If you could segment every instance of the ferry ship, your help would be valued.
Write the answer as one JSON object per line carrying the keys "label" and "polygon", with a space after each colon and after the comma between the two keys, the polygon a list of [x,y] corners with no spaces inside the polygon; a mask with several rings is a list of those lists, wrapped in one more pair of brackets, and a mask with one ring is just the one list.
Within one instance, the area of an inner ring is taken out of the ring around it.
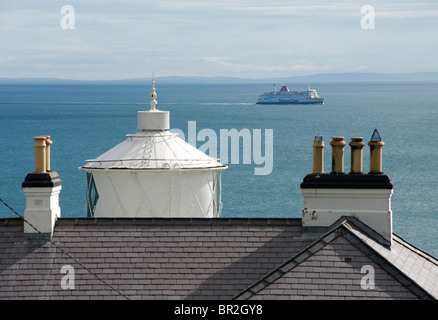
{"label": "ferry ship", "polygon": [[319,97],[316,90],[312,89],[308,86],[307,90],[293,91],[289,91],[288,86],[282,86],[279,91],[277,91],[274,83],[274,91],[261,94],[258,99],[257,104],[324,104],[324,98]]}

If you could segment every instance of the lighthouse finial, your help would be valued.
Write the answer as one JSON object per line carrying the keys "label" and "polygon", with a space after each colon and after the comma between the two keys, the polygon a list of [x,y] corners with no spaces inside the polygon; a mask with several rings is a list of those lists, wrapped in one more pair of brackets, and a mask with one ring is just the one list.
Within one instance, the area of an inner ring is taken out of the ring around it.
{"label": "lighthouse finial", "polygon": [[155,105],[156,107],[157,102],[156,99],[157,95],[155,89],[155,84],[154,75],[152,72],[152,91],[150,95],[151,99],[150,106],[151,104],[151,110],[156,110]]}

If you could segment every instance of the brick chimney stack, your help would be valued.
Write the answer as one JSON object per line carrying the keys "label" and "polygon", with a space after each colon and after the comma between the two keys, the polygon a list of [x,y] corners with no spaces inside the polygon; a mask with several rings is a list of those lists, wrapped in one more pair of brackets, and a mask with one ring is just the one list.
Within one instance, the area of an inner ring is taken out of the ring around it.
{"label": "brick chimney stack", "polygon": [[[382,172],[382,148],[384,144],[381,140],[379,133],[375,130],[369,143],[371,155],[370,160],[370,174],[362,174],[362,149],[365,144],[360,137],[351,138],[351,170],[349,174],[345,174],[343,168],[343,149],[346,144],[342,137],[334,137],[330,144],[332,145],[332,172],[328,174],[314,169],[312,173],[306,176],[300,186],[304,200],[304,206],[302,220],[304,232],[323,232],[341,217],[346,216],[354,217],[360,220],[382,236],[386,244],[390,246],[392,241],[392,221],[391,200],[393,185],[389,177]],[[314,145],[314,165],[324,156],[315,151]]]}
{"label": "brick chimney stack", "polygon": [[50,170],[50,146],[52,143],[49,136],[39,136],[34,138],[35,160],[35,172],[29,173],[22,184],[22,187],[26,197],[26,208],[24,212],[24,235],[26,239],[30,239],[45,240],[45,238],[52,239],[53,230],[56,220],[60,215],[59,198],[62,182],[57,172]]}

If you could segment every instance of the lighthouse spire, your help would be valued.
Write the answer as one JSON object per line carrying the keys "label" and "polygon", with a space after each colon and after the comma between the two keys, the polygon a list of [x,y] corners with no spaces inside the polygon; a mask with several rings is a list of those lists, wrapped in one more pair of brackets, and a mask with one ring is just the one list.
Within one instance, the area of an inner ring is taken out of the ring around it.
{"label": "lighthouse spire", "polygon": [[153,72],[152,75],[152,90],[150,96],[151,100],[150,103],[151,107],[150,110],[144,111],[137,111],[138,124],[138,128],[142,131],[167,130],[169,130],[170,124],[169,111],[162,111],[155,108],[157,103],[156,98],[157,98],[157,94],[155,90],[155,80]]}
{"label": "lighthouse spire", "polygon": [[151,99],[150,103],[151,107],[151,111],[155,111],[156,109],[155,107],[157,103],[156,99],[157,95],[155,89],[155,84],[154,75],[152,72],[152,91],[150,95]]}

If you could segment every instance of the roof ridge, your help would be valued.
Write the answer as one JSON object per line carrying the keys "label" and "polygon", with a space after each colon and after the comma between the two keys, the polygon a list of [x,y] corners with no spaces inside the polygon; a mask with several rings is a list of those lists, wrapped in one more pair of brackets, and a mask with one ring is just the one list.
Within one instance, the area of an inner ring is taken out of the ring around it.
{"label": "roof ridge", "polygon": [[387,248],[391,248],[391,242],[386,239],[379,233],[356,217],[350,216],[343,216],[330,226],[330,228],[335,227],[341,224],[348,226],[359,228],[361,231],[374,240],[380,244]]}
{"label": "roof ridge", "polygon": [[0,226],[23,226],[24,222],[24,221],[22,218],[18,217],[6,217],[4,218],[0,218]]}
{"label": "roof ridge", "polygon": [[86,217],[62,217],[57,219],[56,225],[134,225],[148,225],[152,226],[163,225],[182,225],[205,226],[236,225],[258,225],[281,226],[285,225],[300,226],[302,225],[301,218],[243,218],[245,217],[200,218],[183,217],[161,218],[146,217],[134,218],[129,217],[125,218],[97,217],[92,218]]}

